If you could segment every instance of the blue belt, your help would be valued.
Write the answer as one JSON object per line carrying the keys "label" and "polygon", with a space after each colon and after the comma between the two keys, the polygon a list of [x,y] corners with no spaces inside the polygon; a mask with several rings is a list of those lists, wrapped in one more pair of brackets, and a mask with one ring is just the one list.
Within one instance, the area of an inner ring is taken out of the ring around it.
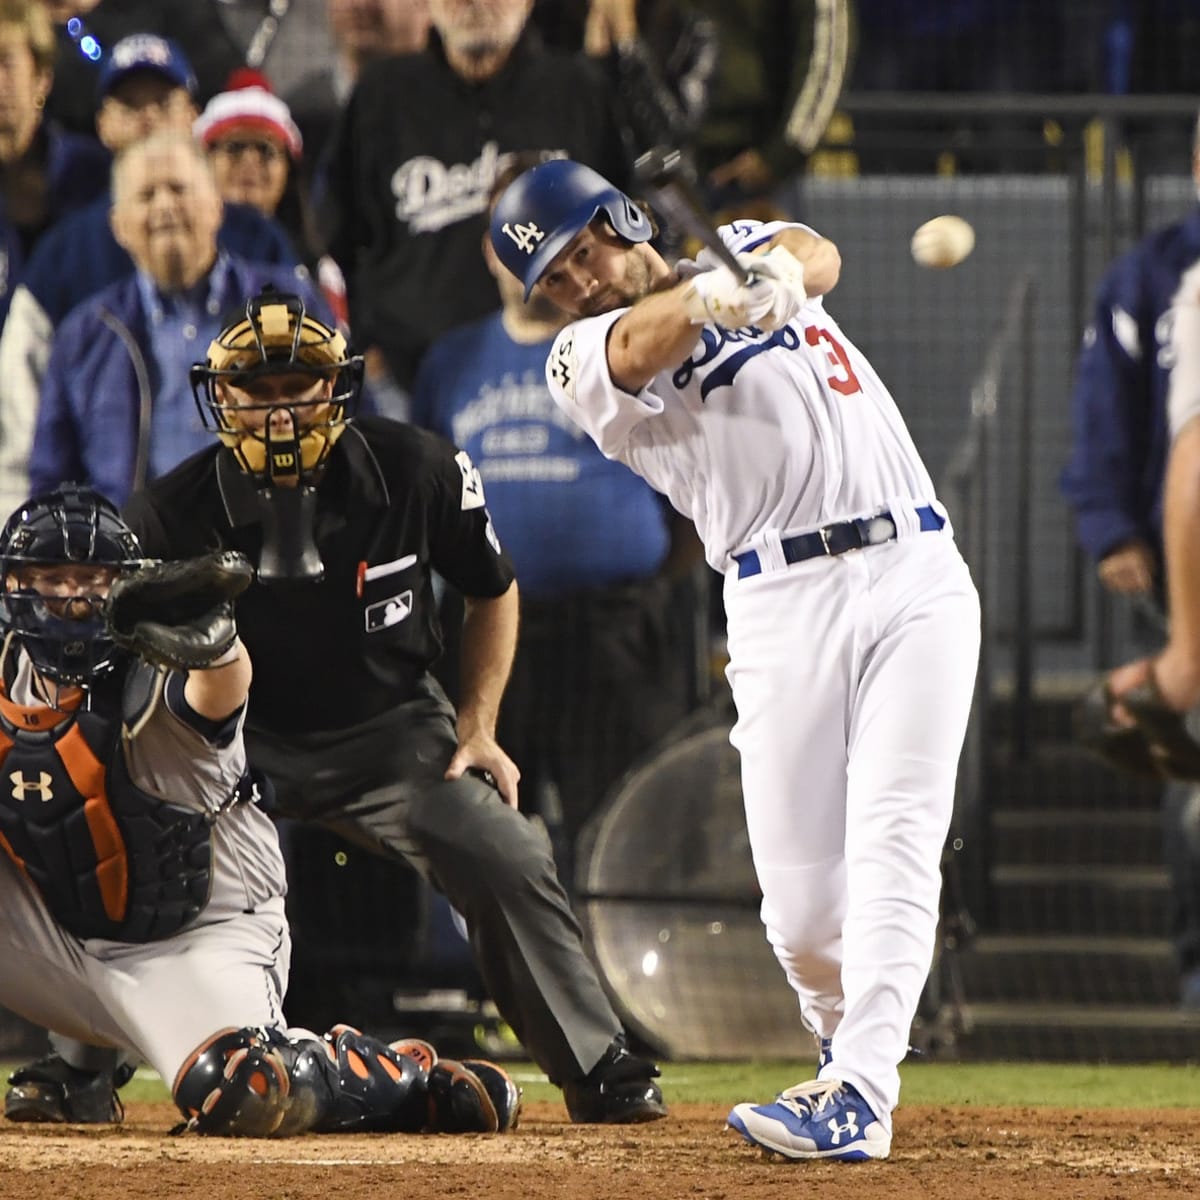
{"label": "blue belt", "polygon": [[[886,543],[898,537],[896,525],[890,513],[886,511],[871,517],[861,518],[826,526],[814,531],[781,540],[781,547],[786,563],[791,564],[822,556],[836,556],[871,545]],[[761,574],[762,568],[758,552],[751,550],[732,557],[738,565],[738,579]],[[943,528],[945,521],[932,507],[923,506],[916,509],[922,531],[936,531]]]}

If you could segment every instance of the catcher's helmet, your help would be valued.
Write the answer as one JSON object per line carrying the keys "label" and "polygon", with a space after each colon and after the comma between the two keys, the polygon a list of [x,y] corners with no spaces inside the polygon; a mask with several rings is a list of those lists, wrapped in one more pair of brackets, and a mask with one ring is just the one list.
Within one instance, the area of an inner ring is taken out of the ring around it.
{"label": "catcher's helmet", "polygon": [[[206,362],[192,365],[189,378],[202,421],[233,452],[244,470],[265,482],[285,474],[306,482],[324,461],[343,430],[359,394],[363,371],[363,358],[349,355],[343,334],[309,314],[301,297],[267,288],[253,298],[222,329],[208,347]],[[263,376],[296,373],[333,380],[332,396],[299,404],[286,398],[257,405],[234,405],[221,385],[226,382],[242,387]],[[275,438],[268,442],[267,429],[254,433],[239,422],[234,414],[252,407],[287,410],[291,415],[298,446],[290,463],[282,463]],[[305,427],[295,410],[319,404],[328,404],[328,412],[319,422]]]}
{"label": "catcher's helmet", "polygon": [[540,164],[518,176],[499,198],[491,217],[490,234],[492,245],[504,266],[524,284],[526,299],[553,259],[598,215],[603,214],[619,236],[632,243],[649,241],[654,231],[651,220],[628,196],[591,168],[571,160],[555,159]]}
{"label": "catcher's helmet", "polygon": [[60,684],[84,684],[113,667],[118,652],[105,627],[103,599],[89,596],[86,608],[73,604],[69,614],[61,604],[31,589],[8,590],[11,580],[23,567],[86,564],[111,567],[116,572],[138,568],[144,561],[139,541],[106,498],[89,487],[71,483],[29,499],[10,515],[0,535],[0,627],[23,647],[40,674]]}

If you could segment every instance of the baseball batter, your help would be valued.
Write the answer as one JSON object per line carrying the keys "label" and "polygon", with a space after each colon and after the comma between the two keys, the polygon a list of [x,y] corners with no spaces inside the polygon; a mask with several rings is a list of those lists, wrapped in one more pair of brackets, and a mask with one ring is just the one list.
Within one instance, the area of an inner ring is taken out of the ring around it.
{"label": "baseball batter", "polygon": [[712,568],[724,573],[731,683],[738,716],[731,738],[741,755],[744,802],[767,936],[798,997],[803,1020],[825,1045],[817,1078],[790,1089],[768,1105],[738,1104],[728,1121],[745,1139],[791,1158],[886,1158],[909,1030],[931,960],[938,916],[941,852],[952,809],[957,765],[973,690],[979,642],[978,598],[925,468],[888,390],[824,308],[821,297],[837,283],[841,262],[835,246],[802,225],[737,221],[719,234],[752,273],[745,283],[705,254],[673,271],[649,243],[655,228],[646,213],[599,175],[574,162],[558,159],[525,172],[499,200],[489,233],[495,250],[512,273],[578,319],[557,337],[546,366],[554,398],[611,458],[626,462],[695,521]]}
{"label": "baseball batter", "polygon": [[[342,1025],[322,1036],[285,1028],[281,1004],[291,947],[284,909],[284,865],[274,825],[256,803],[256,785],[247,772],[242,730],[251,669],[228,608],[221,603],[176,629],[159,610],[143,612],[157,626],[128,650],[119,646],[105,614],[111,590],[148,574],[137,539],[103,496],[72,483],[22,504],[0,532],[0,627],[6,635],[0,665],[0,937],[6,969],[0,974],[0,1004],[86,1046],[115,1048],[147,1059],[170,1086],[188,1126],[203,1132],[256,1136],[332,1130],[497,1131],[515,1124],[519,1095],[505,1074],[490,1063],[442,1063],[426,1043],[385,1044]],[[14,1074],[6,1114],[16,1120],[117,1119],[120,1111],[108,1075],[96,1077],[54,1056]],[[183,564],[172,577],[176,591],[208,584],[210,563]],[[228,587],[244,587],[252,572],[240,555],[221,563]],[[163,657],[169,647],[188,656],[195,669],[168,669]]]}

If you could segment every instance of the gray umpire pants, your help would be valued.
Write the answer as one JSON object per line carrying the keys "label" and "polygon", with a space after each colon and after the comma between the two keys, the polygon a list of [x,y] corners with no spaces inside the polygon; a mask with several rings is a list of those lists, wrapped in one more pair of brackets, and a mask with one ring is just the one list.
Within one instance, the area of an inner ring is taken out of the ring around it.
{"label": "gray umpire pants", "polygon": [[[561,1083],[589,1072],[620,1030],[620,1023],[583,948],[580,928],[557,876],[551,846],[543,827],[505,804],[496,788],[473,773],[448,782],[442,776],[457,746],[454,710],[435,680],[427,676],[414,697],[366,723],[343,730],[281,735],[254,728],[252,710],[245,729],[249,762],[268,775],[276,791],[275,810],[282,816],[319,824],[374,853],[406,860],[436,887],[465,919],[474,956],[488,993],[525,1048],[553,1082]],[[304,888],[304,879],[292,879],[291,888]]]}

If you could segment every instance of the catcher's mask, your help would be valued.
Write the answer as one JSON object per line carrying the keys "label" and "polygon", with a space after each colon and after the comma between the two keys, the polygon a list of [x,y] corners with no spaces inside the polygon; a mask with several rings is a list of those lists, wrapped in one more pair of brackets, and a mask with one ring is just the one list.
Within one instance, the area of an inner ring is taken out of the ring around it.
{"label": "catcher's mask", "polygon": [[[232,450],[238,462],[259,486],[313,484],[334,443],[342,432],[360,391],[363,369],[362,357],[348,355],[346,340],[340,332],[308,314],[301,296],[267,290],[248,300],[239,315],[228,323],[209,345],[205,362],[192,365],[190,383],[204,425]],[[224,385],[250,389],[262,376],[293,374],[331,382],[331,394],[303,401],[284,398],[235,403]],[[290,414],[290,431],[271,433],[271,414],[281,410]],[[263,415],[260,429],[250,429],[238,416],[252,412]],[[316,422],[310,414],[321,405],[328,409]]]}
{"label": "catcher's mask", "polygon": [[32,497],[11,514],[0,534],[0,575],[4,579],[0,599],[0,623],[8,641],[15,641],[26,651],[39,674],[61,685],[84,685],[112,668],[119,653],[106,629],[103,597],[96,594],[73,597],[68,602],[24,586],[7,590],[30,567],[93,566],[111,568],[114,574],[137,568],[144,560],[138,540],[109,501],[90,487],[65,483],[55,490]]}

